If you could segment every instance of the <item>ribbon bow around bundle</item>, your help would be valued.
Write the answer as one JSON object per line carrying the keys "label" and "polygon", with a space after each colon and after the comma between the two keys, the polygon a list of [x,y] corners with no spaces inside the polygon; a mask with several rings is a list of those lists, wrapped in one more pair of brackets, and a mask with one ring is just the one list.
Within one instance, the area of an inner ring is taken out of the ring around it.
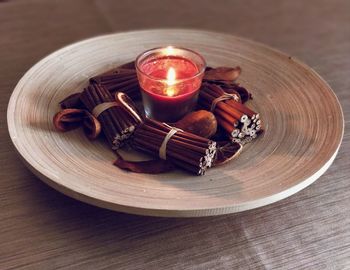
{"label": "ribbon bow around bundle", "polygon": [[216,98],[212,101],[210,110],[212,113],[215,109],[217,104],[218,103],[222,101],[233,99],[238,102],[239,101],[239,97],[235,94],[232,94],[226,93]]}
{"label": "ribbon bow around bundle", "polygon": [[172,136],[176,134],[175,133],[179,131],[183,132],[183,130],[175,127],[173,127],[165,123],[162,123],[169,128],[170,128],[170,130],[165,137],[159,149],[159,157],[164,160],[166,160],[166,155],[167,145]]}
{"label": "ribbon bow around bundle", "polygon": [[97,105],[93,108],[92,113],[97,119],[98,117],[98,116],[106,110],[107,110],[112,107],[120,106],[117,102],[113,101],[109,102],[104,102]]}
{"label": "ribbon bow around bundle", "polygon": [[167,149],[167,145],[172,136],[176,134],[179,131],[183,131],[182,129],[176,128],[169,125],[165,123],[163,123],[166,127],[171,128],[167,134],[164,138],[162,143],[159,149],[159,156],[160,160],[135,161],[130,161],[123,159],[121,155],[117,152],[118,159],[114,163],[117,167],[131,171],[139,173],[148,173],[155,174],[167,172],[171,171],[174,168],[172,164],[167,161],[166,157]]}

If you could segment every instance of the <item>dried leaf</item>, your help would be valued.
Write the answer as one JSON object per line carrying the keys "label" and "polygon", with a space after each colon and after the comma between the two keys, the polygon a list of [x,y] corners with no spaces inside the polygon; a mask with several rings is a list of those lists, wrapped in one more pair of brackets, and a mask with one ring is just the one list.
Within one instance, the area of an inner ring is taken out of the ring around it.
{"label": "dried leaf", "polygon": [[237,80],[237,79],[241,73],[241,69],[238,65],[237,67],[221,67],[209,69],[206,70],[204,75],[204,79],[207,80],[217,80],[222,81],[220,80],[229,81],[233,81]]}
{"label": "dried leaf", "polygon": [[118,157],[116,161],[115,159],[114,165],[120,168],[121,169],[137,173],[157,174],[172,171],[173,167],[169,162],[161,159],[142,161],[128,161],[123,158],[119,153],[116,153]]}

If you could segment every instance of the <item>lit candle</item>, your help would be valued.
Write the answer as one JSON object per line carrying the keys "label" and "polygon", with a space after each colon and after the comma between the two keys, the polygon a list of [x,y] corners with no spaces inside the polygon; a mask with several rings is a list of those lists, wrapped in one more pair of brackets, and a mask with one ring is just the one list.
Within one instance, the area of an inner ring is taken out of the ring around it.
{"label": "lit candle", "polygon": [[171,47],[153,49],[145,52],[138,57],[136,61],[136,65],[139,81],[142,91],[142,97],[146,115],[157,120],[165,122],[175,122],[191,111],[192,111],[196,104],[199,90],[205,69],[205,62],[202,56],[195,52],[187,49]]}

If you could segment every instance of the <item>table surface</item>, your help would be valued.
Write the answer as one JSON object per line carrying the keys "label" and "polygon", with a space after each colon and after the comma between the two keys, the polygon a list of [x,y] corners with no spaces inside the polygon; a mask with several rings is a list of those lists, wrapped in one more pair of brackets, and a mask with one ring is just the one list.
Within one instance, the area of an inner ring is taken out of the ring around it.
{"label": "table surface", "polygon": [[[216,1],[156,0],[150,1],[74,0],[46,1],[42,0],[0,1],[0,187],[0,269],[350,269],[350,125],[350,1],[327,0],[297,1],[224,0]],[[346,122],[343,142],[338,155],[331,167],[318,181],[299,193],[272,205],[241,213],[214,217],[182,219],[143,217],[109,211],[85,204],[62,195],[44,184],[24,166],[15,151],[8,134],[6,119],[7,103],[17,82],[26,71],[41,58],[67,44],[96,35],[130,30],[161,27],[194,28],[229,33],[268,44],[302,60],[313,68],[331,85],[341,102]]]}

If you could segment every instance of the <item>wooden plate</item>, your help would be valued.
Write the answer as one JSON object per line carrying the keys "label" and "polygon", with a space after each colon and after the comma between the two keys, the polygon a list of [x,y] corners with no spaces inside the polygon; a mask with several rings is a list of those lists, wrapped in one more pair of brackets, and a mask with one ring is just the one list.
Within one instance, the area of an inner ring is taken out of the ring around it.
{"label": "wooden plate", "polygon": [[[42,180],[64,194],[91,204],[119,211],[145,215],[164,216],[207,216],[236,212],[263,206],[285,198],[308,186],[324,173],[334,160],[342,139],[344,122],[341,108],[335,95],[325,81],[311,69],[297,60],[266,46],[230,35],[190,30],[149,30],[108,35],[85,40],[61,49],[46,57],[30,69],[17,84],[8,106],[8,127],[14,145],[29,168]],[[183,46],[200,52],[211,66],[225,65],[230,66],[240,65],[244,71],[239,82],[252,91],[254,98],[249,105],[259,111],[265,123],[265,133],[254,142],[246,146],[239,158],[226,165],[209,170],[204,177],[196,177],[180,171],[158,175],[135,174],[122,171],[112,165],[115,156],[102,141],[90,142],[80,130],[64,133],[55,132],[52,123],[52,117],[59,109],[58,102],[71,93],[80,91],[90,77],[133,59],[141,52],[150,48],[169,44]]]}

